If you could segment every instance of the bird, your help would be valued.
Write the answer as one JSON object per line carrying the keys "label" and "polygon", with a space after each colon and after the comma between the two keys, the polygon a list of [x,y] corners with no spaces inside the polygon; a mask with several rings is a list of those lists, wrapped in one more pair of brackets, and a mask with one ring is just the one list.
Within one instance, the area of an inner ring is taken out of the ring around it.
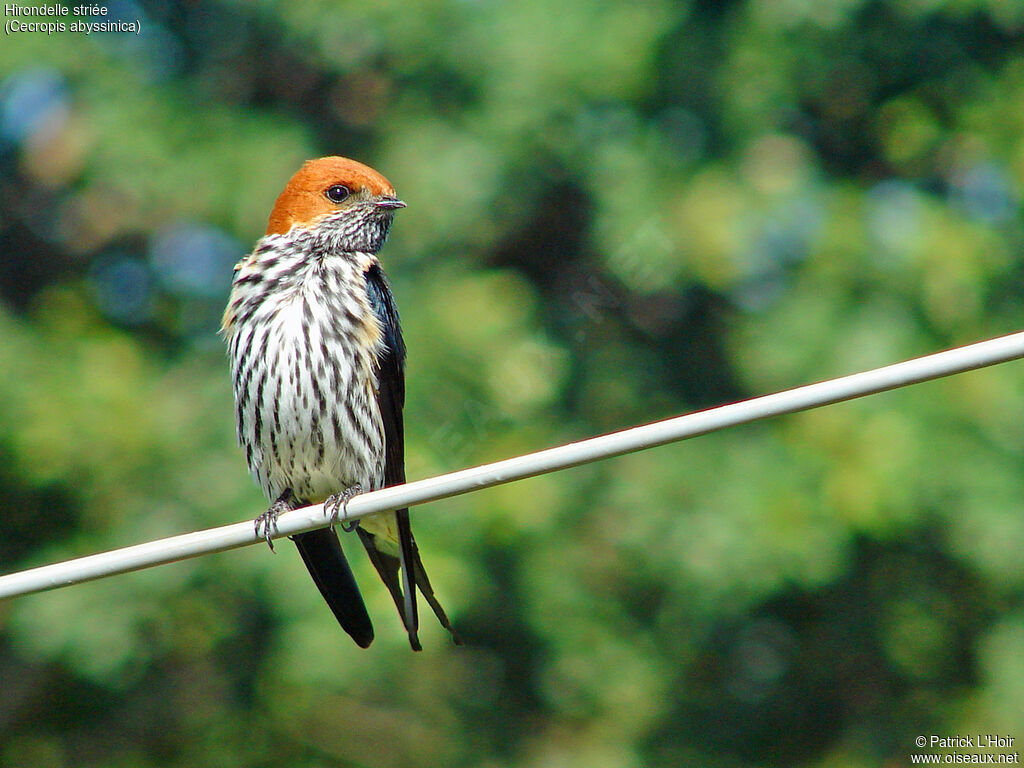
{"label": "bird", "polygon": [[[271,504],[253,523],[272,549],[278,515],[301,506],[323,502],[335,519],[355,494],[405,482],[404,450],[405,348],[400,319],[390,284],[377,255],[387,239],[396,211],[406,206],[388,180],[377,171],[350,158],[330,156],[307,161],[289,180],[273,206],[264,237],[236,265],[221,330],[227,349],[233,381],[237,435],[251,473]],[[427,577],[412,531],[408,508],[361,518],[345,531],[355,530],[397,607],[412,649],[419,652],[417,589],[456,644],[462,644]],[[340,624],[359,647],[368,648],[374,637],[373,623],[333,526],[291,536],[312,578]]]}

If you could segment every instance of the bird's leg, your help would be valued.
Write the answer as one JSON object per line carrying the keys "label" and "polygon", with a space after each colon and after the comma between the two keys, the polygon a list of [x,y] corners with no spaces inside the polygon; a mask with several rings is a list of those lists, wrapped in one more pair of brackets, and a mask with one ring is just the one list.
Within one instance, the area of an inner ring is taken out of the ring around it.
{"label": "bird's leg", "polygon": [[272,551],[274,551],[272,535],[277,533],[278,528],[277,523],[278,518],[281,514],[298,508],[299,504],[291,489],[287,487],[265,512],[255,519],[254,524],[256,535],[264,538]]}
{"label": "bird's leg", "polygon": [[[363,488],[358,482],[347,488],[341,493],[332,495],[324,502],[325,511],[330,512],[331,526],[332,530],[338,522],[339,516],[344,519],[347,518],[347,506],[350,500],[363,492]],[[351,532],[355,530],[358,525],[358,521],[353,521],[350,523],[345,521],[341,523],[342,529],[347,532]]]}

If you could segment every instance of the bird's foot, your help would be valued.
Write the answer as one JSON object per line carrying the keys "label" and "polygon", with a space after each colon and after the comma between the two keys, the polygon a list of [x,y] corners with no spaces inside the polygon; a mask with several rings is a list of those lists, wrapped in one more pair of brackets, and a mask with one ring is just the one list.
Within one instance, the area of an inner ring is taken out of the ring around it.
{"label": "bird's foot", "polygon": [[286,489],[266,511],[255,519],[254,524],[255,532],[258,537],[263,537],[270,548],[274,552],[273,536],[278,532],[277,520],[281,514],[297,508],[295,497],[290,489]]}
{"label": "bird's foot", "polygon": [[345,532],[353,532],[358,525],[358,521],[347,522],[347,506],[350,500],[363,492],[362,486],[357,483],[345,489],[342,493],[331,495],[324,503],[325,511],[330,512],[331,529],[338,523],[340,516],[343,520],[340,525]]}

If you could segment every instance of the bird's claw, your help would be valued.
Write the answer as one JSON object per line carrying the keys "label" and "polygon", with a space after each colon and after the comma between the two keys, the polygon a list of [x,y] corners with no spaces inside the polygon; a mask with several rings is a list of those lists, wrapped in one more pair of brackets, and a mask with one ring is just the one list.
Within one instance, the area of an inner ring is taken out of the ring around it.
{"label": "bird's claw", "polygon": [[266,511],[255,519],[254,524],[255,532],[257,537],[264,538],[271,551],[275,552],[273,541],[273,536],[278,533],[278,517],[283,513],[295,509],[294,498],[290,490],[286,490]]}
{"label": "bird's claw", "polygon": [[264,538],[271,551],[274,552],[273,535],[277,533],[277,520],[278,514],[272,507],[255,519],[254,523],[255,533],[257,537]]}
{"label": "bird's claw", "polygon": [[343,520],[340,525],[344,531],[350,533],[358,527],[358,520],[349,522],[343,519],[347,517],[347,506],[350,500],[363,492],[362,486],[357,483],[345,489],[342,493],[330,496],[324,503],[325,511],[330,512],[330,523],[332,530],[339,521],[339,515]]}

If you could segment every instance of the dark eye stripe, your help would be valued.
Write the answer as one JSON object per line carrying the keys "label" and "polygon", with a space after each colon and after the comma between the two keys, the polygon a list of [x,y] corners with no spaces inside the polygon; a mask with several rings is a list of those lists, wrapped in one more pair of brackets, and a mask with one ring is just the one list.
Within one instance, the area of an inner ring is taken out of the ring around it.
{"label": "dark eye stripe", "polygon": [[351,193],[350,189],[344,185],[336,184],[328,188],[325,192],[326,197],[333,202],[339,203],[345,200]]}

